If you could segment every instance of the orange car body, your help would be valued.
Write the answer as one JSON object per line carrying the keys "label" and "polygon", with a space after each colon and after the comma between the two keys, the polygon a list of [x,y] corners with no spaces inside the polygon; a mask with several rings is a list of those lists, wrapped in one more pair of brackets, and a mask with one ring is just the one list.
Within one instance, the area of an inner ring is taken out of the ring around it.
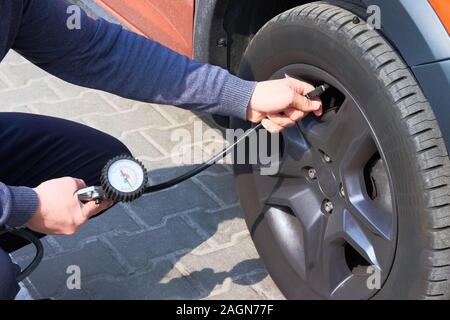
{"label": "orange car body", "polygon": [[195,0],[179,0],[175,1],[161,0],[135,0],[131,1],[115,0],[94,0],[100,5],[131,30],[155,40],[184,55],[192,58],[193,44],[194,6]]}

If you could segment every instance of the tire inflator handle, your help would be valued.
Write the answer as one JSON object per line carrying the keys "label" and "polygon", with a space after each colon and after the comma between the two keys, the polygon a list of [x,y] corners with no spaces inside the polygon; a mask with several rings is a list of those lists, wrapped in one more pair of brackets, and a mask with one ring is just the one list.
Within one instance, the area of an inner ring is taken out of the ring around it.
{"label": "tire inflator handle", "polygon": [[330,85],[326,84],[324,84],[317,87],[312,91],[306,94],[305,97],[309,99],[310,99],[314,98],[319,97],[324,93],[330,88]]}

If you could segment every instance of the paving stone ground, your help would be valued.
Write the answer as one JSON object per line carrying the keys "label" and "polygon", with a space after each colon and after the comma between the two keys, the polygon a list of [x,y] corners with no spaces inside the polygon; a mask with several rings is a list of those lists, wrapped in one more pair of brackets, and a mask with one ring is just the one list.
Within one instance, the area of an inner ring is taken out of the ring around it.
{"label": "paving stone ground", "polygon": [[[87,223],[77,235],[69,237],[46,237],[44,241],[46,252],[44,261],[32,276],[24,282],[33,298],[78,299],[279,299],[283,297],[268,275],[254,247],[244,222],[235,191],[230,166],[218,165],[190,181],[163,192],[145,196],[132,204],[120,204],[101,217]],[[34,66],[15,53],[11,52],[0,65],[0,112],[22,112],[62,117],[100,129],[122,140],[153,172],[150,178],[154,181],[160,181],[187,169],[173,163],[171,154],[189,150],[196,156],[209,155],[223,143],[216,138],[208,141],[204,147],[198,138],[181,146],[171,140],[171,133],[180,128],[192,133],[195,122],[206,120],[190,112],[172,107],[141,103],[124,99],[101,92],[73,86],[55,78]],[[67,285],[67,268],[73,264],[81,267],[81,290],[68,290]],[[33,257],[33,248],[25,247],[14,254],[14,258],[23,266]],[[203,122],[204,129],[209,125]]]}

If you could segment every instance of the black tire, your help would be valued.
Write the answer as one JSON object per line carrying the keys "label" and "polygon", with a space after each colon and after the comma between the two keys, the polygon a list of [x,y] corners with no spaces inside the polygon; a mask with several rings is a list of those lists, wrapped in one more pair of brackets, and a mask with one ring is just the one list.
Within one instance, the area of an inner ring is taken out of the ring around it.
{"label": "black tire", "polygon": [[[278,219],[268,204],[268,197],[274,193],[274,184],[268,183],[270,191],[261,191],[266,180],[261,180],[258,170],[249,165],[235,165],[236,183],[246,221],[257,249],[273,279],[288,299],[319,298],[446,299],[450,298],[450,226],[449,163],[448,154],[437,122],[430,106],[412,74],[396,51],[377,31],[369,28],[362,19],[355,19],[355,13],[329,2],[317,2],[297,7],[281,14],[270,21],[255,35],[245,53],[240,68],[240,77],[259,81],[268,79],[277,71],[288,65],[303,64],[314,66],[336,78],[353,96],[370,126],[382,153],[389,179],[395,217],[395,249],[390,267],[383,270],[382,287],[368,295],[328,295],[317,291],[304,279],[286,256],[286,251],[280,247],[280,235],[275,235],[273,223]],[[232,124],[235,128],[249,126],[233,118]]]}

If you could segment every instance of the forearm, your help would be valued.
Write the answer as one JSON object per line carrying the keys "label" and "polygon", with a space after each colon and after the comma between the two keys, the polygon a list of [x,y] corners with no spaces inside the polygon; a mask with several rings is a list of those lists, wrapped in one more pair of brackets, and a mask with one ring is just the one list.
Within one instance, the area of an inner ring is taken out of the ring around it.
{"label": "forearm", "polygon": [[37,210],[38,206],[38,199],[36,194],[31,188],[23,187],[14,187],[8,186],[0,182],[0,226],[16,227],[20,227],[26,224],[31,218]]}
{"label": "forearm", "polygon": [[67,4],[59,0],[29,0],[29,5],[24,16],[24,23],[15,43],[14,48],[37,65],[51,73],[74,84],[106,91],[128,98],[141,101],[175,105],[197,111],[236,116],[245,119],[247,107],[255,86],[254,82],[245,81],[231,75],[224,69],[190,60],[157,43],[102,20],[95,21],[82,14],[80,29],[69,30],[66,25],[68,16],[66,12]]}

